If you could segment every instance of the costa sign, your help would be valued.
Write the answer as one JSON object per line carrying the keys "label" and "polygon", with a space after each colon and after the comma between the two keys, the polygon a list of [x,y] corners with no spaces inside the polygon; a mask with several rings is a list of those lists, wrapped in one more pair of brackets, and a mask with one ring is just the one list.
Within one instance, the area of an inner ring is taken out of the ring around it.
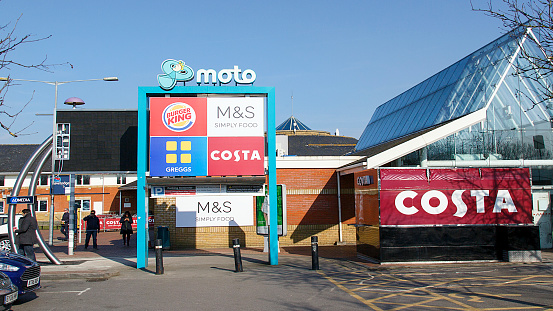
{"label": "costa sign", "polygon": [[427,170],[423,169],[389,170],[380,170],[381,184],[380,196],[381,204],[380,212],[382,225],[438,225],[461,224],[532,224],[531,210],[532,204],[528,169],[484,169],[433,169]]}

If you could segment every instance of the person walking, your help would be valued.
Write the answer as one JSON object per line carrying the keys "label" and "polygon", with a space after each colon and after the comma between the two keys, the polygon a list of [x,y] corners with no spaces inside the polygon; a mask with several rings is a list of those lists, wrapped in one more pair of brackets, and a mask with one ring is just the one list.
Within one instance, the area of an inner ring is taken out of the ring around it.
{"label": "person walking", "polygon": [[34,245],[37,241],[36,236],[36,230],[38,226],[37,220],[31,215],[30,209],[23,209],[22,211],[23,217],[19,219],[19,224],[18,228],[15,232],[18,234],[19,244],[19,253],[36,262],[36,259],[34,249]]}
{"label": "person walking", "polygon": [[121,227],[120,232],[122,234],[123,240],[124,245],[130,246],[130,238],[133,233],[132,225],[133,221],[132,217],[129,211],[125,211],[124,215],[121,218],[119,222],[121,223]]}
{"label": "person walking", "polygon": [[62,239],[64,240],[68,240],[68,236],[69,220],[69,212],[67,208],[64,209],[64,213],[62,216],[61,222],[61,226],[60,230],[61,232],[65,237]]}
{"label": "person walking", "polygon": [[93,239],[93,248],[97,250],[98,249],[97,242],[97,234],[99,233],[100,229],[100,222],[94,210],[92,210],[89,215],[88,215],[82,219],[86,222],[86,230],[85,249],[87,249],[89,244],[90,239],[91,235]]}

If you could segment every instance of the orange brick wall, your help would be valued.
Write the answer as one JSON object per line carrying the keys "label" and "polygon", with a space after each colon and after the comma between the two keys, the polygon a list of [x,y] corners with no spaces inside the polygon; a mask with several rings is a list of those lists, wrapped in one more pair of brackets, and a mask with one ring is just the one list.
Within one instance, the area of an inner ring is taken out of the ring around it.
{"label": "orange brick wall", "polygon": [[[339,242],[337,183],[335,169],[277,169],[277,183],[286,185],[287,193],[287,204],[288,236],[278,238],[281,246],[310,245],[310,236],[318,235],[319,245],[331,245]],[[256,234],[256,226],[179,228],[175,227],[176,203],[175,198],[153,198],[150,209],[155,216],[155,226],[165,226],[169,228],[171,247],[175,249],[198,248],[224,248],[232,246],[232,239],[239,238],[242,247],[263,247],[263,237]],[[342,220],[342,233],[343,241],[351,244],[355,243],[355,227],[346,225],[355,222],[355,215],[353,185],[353,173],[341,178]]]}
{"label": "orange brick wall", "polygon": [[[92,209],[94,202],[103,202],[103,207],[104,213],[119,213],[119,207],[121,203],[122,212],[129,210],[132,214],[136,214],[136,191],[123,191],[121,195],[121,202],[118,194],[119,190],[118,186],[93,186],[86,185],[84,186],[75,186],[75,199],[90,199]],[[49,222],[51,196],[49,194],[49,186],[38,186],[36,190],[37,200],[48,200],[48,212],[37,212],[36,217],[39,222],[44,225]],[[54,200],[55,209],[54,210],[54,224],[58,225],[61,219],[64,209],[69,207],[68,195],[55,195]],[[28,207],[19,203],[16,207],[16,212],[18,213],[23,209]],[[27,195],[28,191],[27,186],[20,191],[20,195]],[[7,187],[2,187],[3,193],[11,193],[11,188]],[[130,203],[131,207],[127,209],[123,207],[125,203]],[[8,207],[5,203],[4,208],[4,213],[8,214]]]}
{"label": "orange brick wall", "polygon": [[[338,224],[338,204],[337,181],[335,169],[279,169],[277,172],[277,184],[286,184],[287,192],[287,202],[288,224],[293,225]],[[353,177],[349,175],[341,178],[342,221],[347,224],[354,223],[355,213],[353,190]]]}

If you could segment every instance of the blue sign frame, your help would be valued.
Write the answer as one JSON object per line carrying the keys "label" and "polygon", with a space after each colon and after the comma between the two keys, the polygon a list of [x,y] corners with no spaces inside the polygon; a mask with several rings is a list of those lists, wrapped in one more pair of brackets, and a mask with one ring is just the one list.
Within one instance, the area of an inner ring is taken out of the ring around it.
{"label": "blue sign frame", "polygon": [[176,96],[188,94],[254,94],[267,96],[267,126],[269,194],[276,194],[269,196],[269,212],[270,216],[269,233],[269,265],[278,265],[277,207],[276,160],[276,135],[275,112],[275,87],[235,86],[176,86],[168,91],[158,87],[138,87],[138,139],[137,162],[137,257],[137,269],[148,267],[148,243],[147,238],[148,222],[148,196],[146,176],[148,161],[148,114],[150,97],[158,97],[172,94]]}
{"label": "blue sign frame", "polygon": [[64,195],[66,194],[65,189],[66,187],[70,187],[70,175],[59,175],[54,177],[54,181],[52,181],[52,176],[50,176],[50,194],[59,195]]}

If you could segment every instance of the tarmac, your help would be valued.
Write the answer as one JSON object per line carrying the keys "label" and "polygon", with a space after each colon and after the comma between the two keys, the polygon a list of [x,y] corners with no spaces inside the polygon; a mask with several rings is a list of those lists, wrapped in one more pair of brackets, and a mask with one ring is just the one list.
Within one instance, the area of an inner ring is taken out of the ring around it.
{"label": "tarmac", "polygon": [[[98,237],[98,250],[93,249],[91,240],[88,250],[84,248],[84,231],[79,244],[78,234],[72,256],[68,254],[68,242],[57,239],[62,237],[58,230],[54,234],[53,245],[49,245],[50,249],[63,265],[52,264],[39,247],[35,247],[37,261],[41,266],[41,280],[89,279],[103,280],[129,272],[136,271],[136,233],[131,237],[131,246],[124,246],[119,232],[99,232]],[[233,248],[227,248],[183,250],[163,250],[163,261],[166,270],[177,266],[183,262],[183,257],[187,257],[186,262],[192,263],[197,259],[198,263],[206,260],[206,256],[215,256],[228,263],[229,267],[234,267],[234,261]],[[323,261],[332,261],[357,265],[362,265],[368,268],[390,267],[389,265],[383,266],[370,259],[357,254],[355,245],[336,245],[332,246],[319,246],[319,258]],[[281,247],[279,254],[279,264],[290,262],[301,262],[305,265],[311,264],[311,246],[295,246],[293,247]],[[241,255],[245,265],[250,264],[268,264],[268,253],[264,253],[262,248],[241,248]],[[150,248],[147,268],[141,269],[154,274],[156,270],[155,252]],[[542,250],[542,263],[553,264],[553,250]],[[43,231],[42,235],[48,244],[48,231]]]}
{"label": "tarmac", "polygon": [[[38,246],[35,246],[36,260],[41,266],[41,280],[79,279],[105,279],[122,274],[126,271],[136,270],[136,232],[131,238],[131,246],[125,246],[118,231],[113,232],[100,232],[97,239],[98,249],[93,249],[91,240],[88,249],[84,248],[85,235],[83,231],[79,244],[78,233],[72,255],[68,255],[68,242],[59,239],[63,236],[58,231],[54,233],[53,245],[49,245],[50,249],[63,265],[56,265],[51,262]],[[186,257],[191,258],[197,257],[199,261],[205,260],[205,256],[217,256],[227,258],[229,265],[234,266],[234,252],[232,247],[227,248],[182,250],[163,250],[163,261],[165,268],[183,261],[178,258]],[[319,246],[319,258],[324,259],[333,259],[344,260],[370,266],[378,266],[365,259],[358,258],[355,245],[336,245],[334,246]],[[281,247],[279,253],[279,262],[298,260],[304,262],[311,261],[311,247],[307,246]],[[269,264],[268,253],[264,252],[262,248],[241,248],[241,255],[244,260],[249,260],[252,262]],[[154,248],[149,248],[148,266],[145,270],[151,272],[156,272],[156,265]],[[49,232],[46,230],[41,232],[47,244]]]}

